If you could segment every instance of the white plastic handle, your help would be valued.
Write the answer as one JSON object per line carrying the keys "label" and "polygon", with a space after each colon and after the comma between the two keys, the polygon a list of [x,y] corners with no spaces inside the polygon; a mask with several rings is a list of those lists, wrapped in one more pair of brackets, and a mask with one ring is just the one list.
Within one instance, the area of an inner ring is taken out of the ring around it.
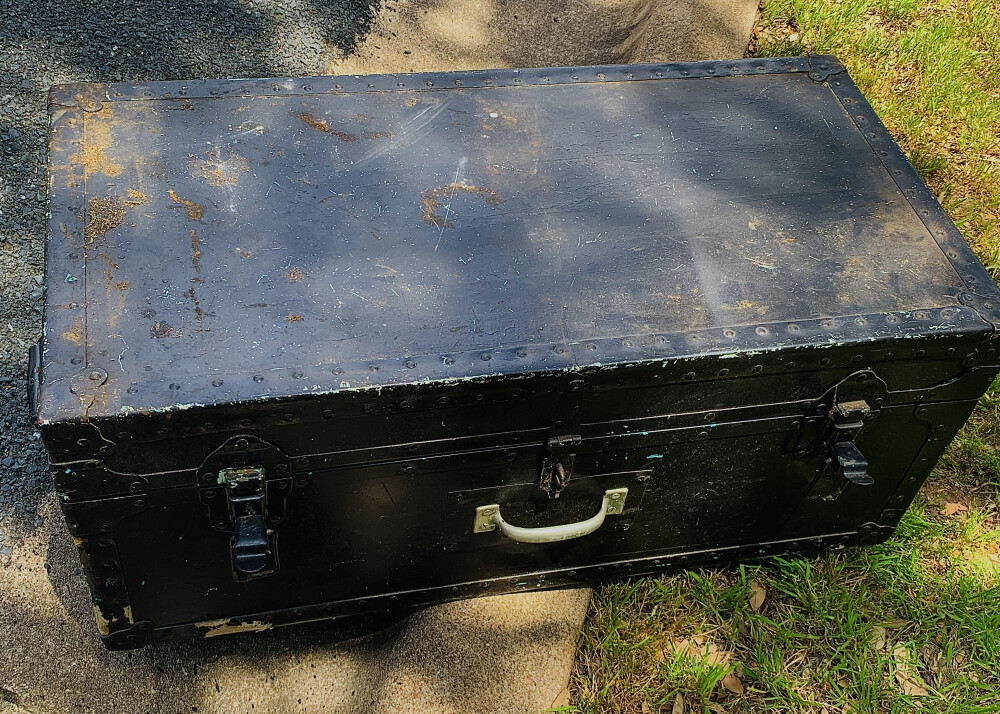
{"label": "white plastic handle", "polygon": [[604,523],[606,516],[622,514],[628,490],[627,488],[608,489],[604,495],[600,509],[597,514],[586,520],[574,523],[538,528],[528,528],[515,526],[506,522],[501,515],[499,503],[477,507],[473,533],[489,532],[498,529],[506,536],[515,541],[525,543],[549,543],[578,538],[593,533]]}

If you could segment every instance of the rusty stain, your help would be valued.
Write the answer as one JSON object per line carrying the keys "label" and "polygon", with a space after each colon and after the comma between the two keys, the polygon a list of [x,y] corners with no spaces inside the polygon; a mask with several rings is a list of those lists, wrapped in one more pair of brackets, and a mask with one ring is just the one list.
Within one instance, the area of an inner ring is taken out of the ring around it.
{"label": "rusty stain", "polygon": [[126,192],[129,198],[130,199],[125,201],[126,205],[131,206],[143,205],[147,201],[147,196],[143,193],[135,189],[128,189]]}
{"label": "rusty stain", "polygon": [[202,254],[200,249],[201,241],[195,230],[189,230],[191,247],[192,264],[196,274],[201,274],[200,258]]}
{"label": "rusty stain", "polygon": [[69,329],[61,333],[61,337],[77,345],[81,345],[83,338],[83,325],[81,315],[74,318],[73,326]]}
{"label": "rusty stain", "polygon": [[394,138],[394,133],[389,131],[380,131],[376,132],[370,132],[364,134],[364,138],[370,140],[377,140],[385,138]]}
{"label": "rusty stain", "polygon": [[173,98],[168,101],[176,102],[180,104],[174,107],[167,107],[168,110],[194,110],[193,103],[190,98]]}
{"label": "rusty stain", "polygon": [[248,160],[230,148],[226,148],[226,157],[219,150],[211,149],[206,152],[206,158],[192,156],[189,161],[188,168],[193,176],[206,182],[213,187],[237,186],[242,173],[250,173],[250,165]]}
{"label": "rusty stain", "polygon": [[114,281],[114,275],[110,269],[106,269],[106,296],[110,297],[113,283]]}
{"label": "rusty stain", "polygon": [[353,142],[357,141],[359,137],[357,135],[333,129],[329,125],[327,121],[317,118],[313,113],[304,112],[298,114],[298,118],[311,127],[319,131],[330,134],[345,142]]}
{"label": "rusty stain", "polygon": [[182,205],[185,207],[187,218],[193,221],[199,221],[203,218],[204,209],[203,205],[180,197],[173,189],[168,189],[168,195],[174,203]]}
{"label": "rusty stain", "polygon": [[250,257],[252,253],[249,251],[241,248],[237,248],[236,251],[241,257],[246,258]]}
{"label": "rusty stain", "polygon": [[382,264],[376,264],[376,267],[383,269],[387,271],[392,275],[398,274],[398,271],[386,265]]}
{"label": "rusty stain", "polygon": [[408,100],[407,99],[406,106],[409,108],[416,106],[419,102],[420,101],[416,98],[412,98]]}
{"label": "rusty stain", "polygon": [[301,281],[305,279],[306,275],[299,267],[293,267],[283,275],[292,283],[296,283]]}
{"label": "rusty stain", "polygon": [[197,321],[201,321],[203,316],[203,312],[200,306],[200,303],[197,297],[195,287],[190,287],[187,293],[194,306],[195,312],[195,318]]}
{"label": "rusty stain", "polygon": [[115,284],[116,289],[123,292],[131,288],[131,282],[127,281],[120,281]]}
{"label": "rusty stain", "polygon": [[173,331],[173,327],[164,321],[157,321],[151,326],[150,330],[153,337],[160,338],[169,336]]}
{"label": "rusty stain", "polygon": [[488,188],[468,184],[464,182],[455,182],[425,190],[420,193],[423,221],[439,228],[452,228],[453,224],[435,212],[444,205],[440,200],[444,197],[448,196],[449,202],[459,192],[472,194],[483,198],[488,206],[496,207],[503,203],[503,200],[497,192]]}
{"label": "rusty stain", "polygon": [[201,628],[206,630],[204,638],[243,632],[251,632],[267,630],[273,627],[271,623],[258,621],[240,622],[234,624],[228,619],[221,619],[217,620],[205,621],[196,623],[196,627]]}
{"label": "rusty stain", "polygon": [[290,314],[286,317],[286,321],[290,323],[300,322],[304,320],[303,316],[296,314]]}
{"label": "rusty stain", "polygon": [[371,122],[371,118],[370,116],[358,113],[350,114],[350,118],[358,122],[363,124],[367,124]]}
{"label": "rusty stain", "polygon": [[84,169],[84,180],[94,174],[101,173],[109,177],[116,177],[120,176],[124,168],[121,164],[111,161],[106,153],[113,143],[111,132],[114,116],[110,104],[105,104],[99,112],[83,112],[84,132],[83,149],[69,158],[70,163],[77,163],[82,165]]}

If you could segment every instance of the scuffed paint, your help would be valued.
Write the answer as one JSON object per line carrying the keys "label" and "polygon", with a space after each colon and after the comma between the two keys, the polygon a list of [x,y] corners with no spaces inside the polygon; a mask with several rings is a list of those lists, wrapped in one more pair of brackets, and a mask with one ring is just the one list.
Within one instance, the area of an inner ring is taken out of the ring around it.
{"label": "scuffed paint", "polygon": [[96,604],[93,608],[99,632],[103,635],[109,635],[110,631],[109,627],[110,623],[104,616],[99,607]]}
{"label": "scuffed paint", "polygon": [[196,623],[196,627],[207,629],[203,636],[206,638],[243,632],[253,632],[271,629],[273,624],[259,621],[238,622],[230,624],[231,620],[227,618],[207,621]]}

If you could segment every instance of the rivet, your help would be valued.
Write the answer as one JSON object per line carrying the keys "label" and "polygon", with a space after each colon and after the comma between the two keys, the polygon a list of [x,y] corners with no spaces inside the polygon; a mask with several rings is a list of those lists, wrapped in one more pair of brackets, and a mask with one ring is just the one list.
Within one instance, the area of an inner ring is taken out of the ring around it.
{"label": "rivet", "polygon": [[368,366],[368,370],[373,373],[377,373],[380,369],[378,365],[372,364]]}
{"label": "rivet", "polygon": [[333,413],[332,410],[327,409],[322,412],[322,418],[325,420],[331,419],[333,417]]}
{"label": "rivet", "polygon": [[763,366],[759,364],[753,366],[751,371],[755,374],[759,374],[763,370]]}
{"label": "rivet", "polygon": [[259,375],[254,375],[252,379],[255,383],[259,383],[264,381],[264,377],[263,376],[258,374]]}
{"label": "rivet", "polygon": [[245,438],[238,438],[235,444],[237,448],[244,449],[248,447],[249,441]]}
{"label": "rivet", "polygon": [[127,388],[126,391],[129,394],[135,394],[138,392],[138,388],[136,386],[132,385]]}
{"label": "rivet", "polygon": [[81,438],[76,441],[78,446],[85,447],[89,445],[89,439],[85,438]]}
{"label": "rivet", "polygon": [[448,366],[454,365],[456,360],[452,357],[448,356],[449,357],[443,357],[443,363]]}
{"label": "rivet", "polygon": [[687,380],[692,380],[696,377],[696,373],[694,372],[689,372],[684,375],[684,379]]}
{"label": "rivet", "polygon": [[770,332],[769,331],[766,327],[760,326],[755,329],[756,334],[760,336],[764,336],[768,334]]}
{"label": "rivet", "polygon": [[82,363],[83,359],[80,357],[74,357],[69,361],[74,365],[78,365]]}
{"label": "rivet", "polygon": [[300,371],[293,371],[291,375],[292,379],[296,379],[296,380],[305,378],[304,377],[304,373]]}
{"label": "rivet", "polygon": [[408,369],[413,369],[417,366],[415,362],[411,360],[407,360],[404,364],[405,368]]}
{"label": "rivet", "polygon": [[480,359],[483,361],[490,361],[492,357],[491,353],[484,352],[480,354]]}
{"label": "rivet", "polygon": [[819,364],[824,367],[829,365],[831,362],[830,358],[824,358],[822,359],[821,359]]}
{"label": "rivet", "polygon": [[735,331],[731,329],[727,329],[723,331],[724,336],[731,339],[735,337],[736,335]]}
{"label": "rivet", "polygon": [[295,419],[295,415],[291,413],[287,413],[283,415],[283,420],[287,422],[293,421]]}
{"label": "rivet", "polygon": [[211,383],[213,387],[221,387],[223,384],[223,380],[219,379],[213,379]]}
{"label": "rivet", "polygon": [[729,369],[727,368],[723,368],[718,371],[718,376],[723,377],[729,374]]}

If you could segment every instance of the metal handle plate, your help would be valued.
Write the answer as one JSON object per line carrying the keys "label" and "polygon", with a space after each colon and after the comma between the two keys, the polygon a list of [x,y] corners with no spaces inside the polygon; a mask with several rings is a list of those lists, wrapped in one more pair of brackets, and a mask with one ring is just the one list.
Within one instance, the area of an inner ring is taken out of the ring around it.
{"label": "metal handle plate", "polygon": [[581,537],[594,532],[603,524],[606,516],[622,514],[628,489],[623,487],[605,491],[600,509],[593,517],[580,522],[540,528],[527,528],[511,525],[502,518],[499,504],[480,506],[476,510],[473,533],[484,533],[498,529],[509,538],[518,542],[529,543],[546,543],[562,541]]}

